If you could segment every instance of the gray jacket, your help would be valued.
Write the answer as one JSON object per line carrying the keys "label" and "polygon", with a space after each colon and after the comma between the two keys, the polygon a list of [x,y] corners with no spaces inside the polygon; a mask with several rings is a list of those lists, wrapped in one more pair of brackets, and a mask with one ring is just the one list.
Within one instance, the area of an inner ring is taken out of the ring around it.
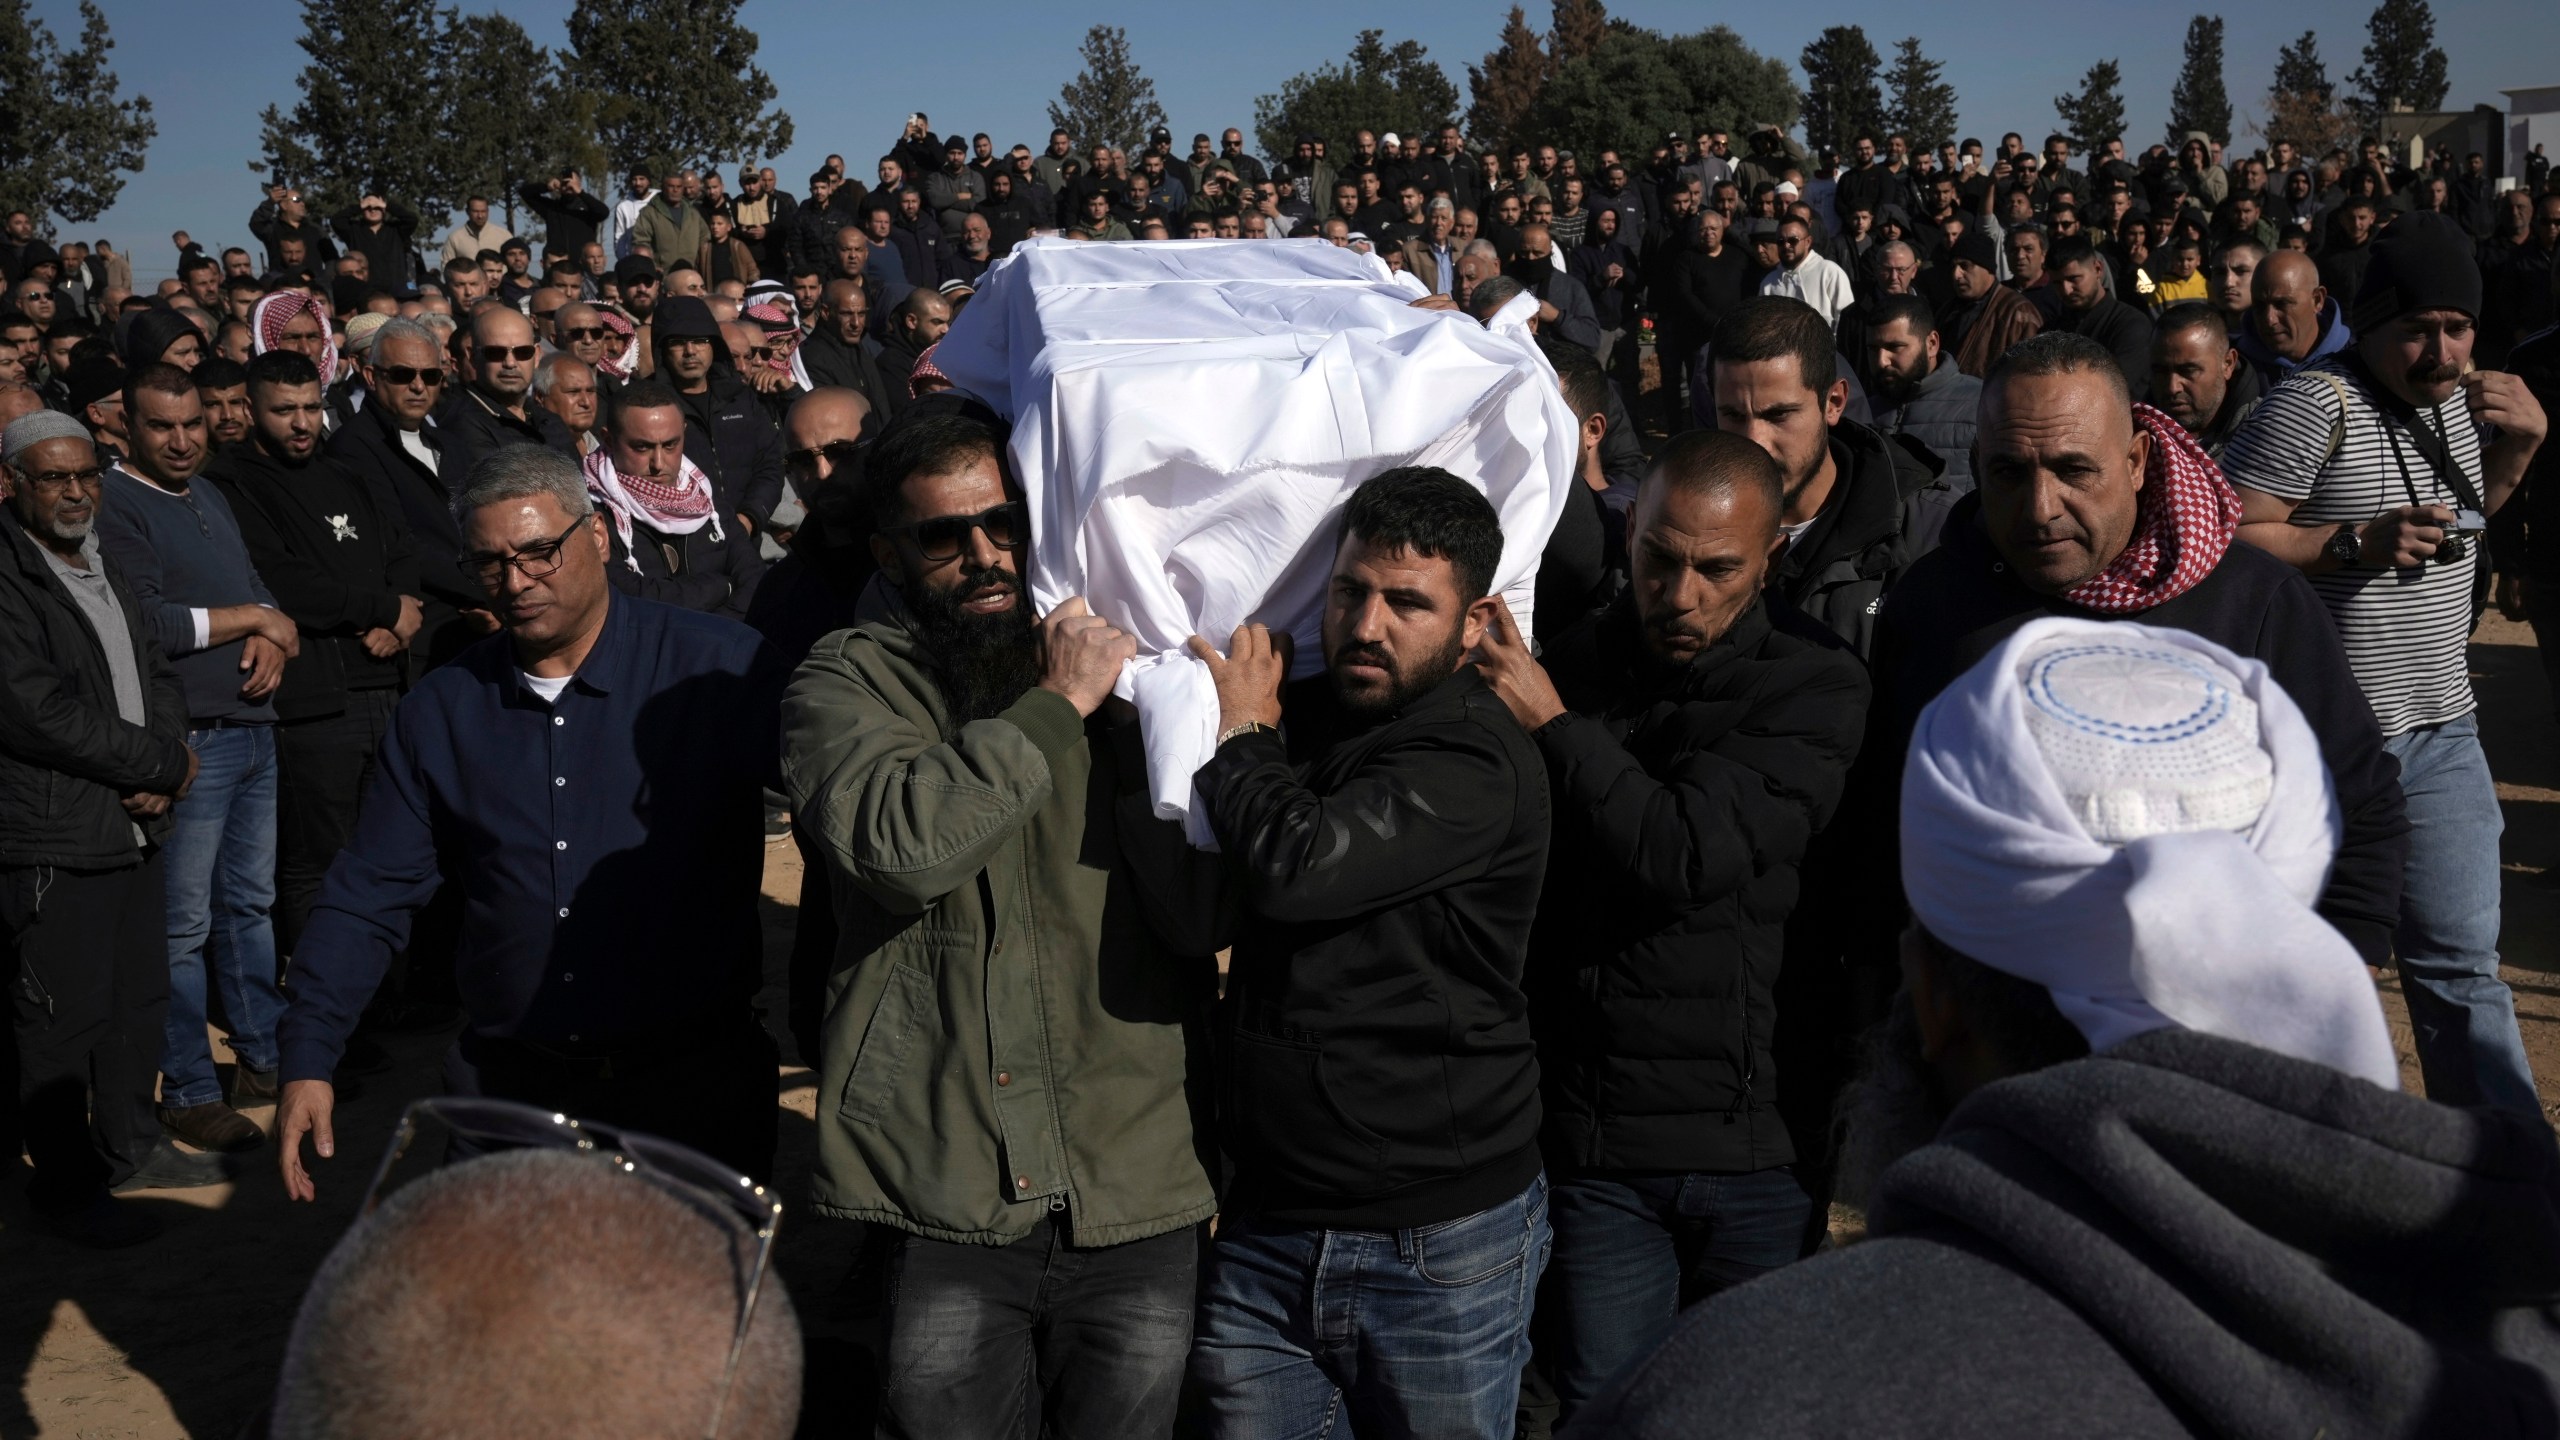
{"label": "gray jacket", "polygon": [[1871,427],[1889,436],[1903,436],[1923,444],[1947,464],[1942,479],[1957,495],[1973,489],[1970,449],[1975,433],[1975,415],[1982,382],[1961,372],[1951,349],[1942,352],[1937,365],[1909,396],[1897,404],[1889,404],[1881,391],[1871,392]]}

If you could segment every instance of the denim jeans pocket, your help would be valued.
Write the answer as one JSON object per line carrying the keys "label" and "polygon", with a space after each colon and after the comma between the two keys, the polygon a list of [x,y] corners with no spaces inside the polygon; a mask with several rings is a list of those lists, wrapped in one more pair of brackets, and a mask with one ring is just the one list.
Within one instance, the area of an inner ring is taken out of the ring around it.
{"label": "denim jeans pocket", "polygon": [[1461,1288],[1496,1278],[1527,1262],[1535,1229],[1535,1209],[1543,1203],[1543,1194],[1534,1192],[1479,1213],[1412,1231],[1415,1271],[1430,1284]]}

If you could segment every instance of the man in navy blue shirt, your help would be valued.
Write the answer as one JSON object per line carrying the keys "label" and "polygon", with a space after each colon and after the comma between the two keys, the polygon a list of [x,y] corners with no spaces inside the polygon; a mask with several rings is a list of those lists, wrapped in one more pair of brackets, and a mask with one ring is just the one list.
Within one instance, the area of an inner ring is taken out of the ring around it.
{"label": "man in navy blue shirt", "polygon": [[576,464],[546,447],[518,446],[482,458],[461,501],[463,557],[505,628],[429,674],[398,706],[352,841],[332,866],[297,952],[294,994],[282,1028],[281,1169],[290,1194],[314,1198],[299,1142],[309,1132],[322,1159],[333,1156],[331,1073],[349,1032],[418,913],[445,883],[460,887],[464,909],[455,967],[469,1021],[445,1065],[449,1091],[508,1098],[674,1138],[760,1177],[769,1171],[776,1132],[776,1050],[749,1005],[760,978],[761,787],[778,780],[779,697],[788,670],[745,626],[614,592],[607,577],[608,543]]}

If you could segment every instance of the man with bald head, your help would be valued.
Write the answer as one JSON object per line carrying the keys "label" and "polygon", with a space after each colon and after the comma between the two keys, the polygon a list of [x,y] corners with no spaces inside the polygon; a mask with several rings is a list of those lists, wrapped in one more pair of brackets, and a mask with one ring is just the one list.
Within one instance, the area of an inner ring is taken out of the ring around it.
{"label": "man with bald head", "polygon": [[498,306],[479,309],[456,333],[452,342],[463,384],[444,396],[433,417],[448,461],[441,470],[449,495],[458,495],[478,458],[511,444],[544,444],[573,457],[578,453],[572,436],[550,413],[529,403],[533,377],[541,351],[530,320],[516,311]]}
{"label": "man with bald head", "polygon": [[878,343],[869,337],[870,297],[859,279],[835,279],[824,286],[815,327],[799,352],[804,366],[815,386],[848,388],[862,395],[873,411],[886,417],[890,402],[887,382],[880,370]]}
{"label": "man with bald head", "polygon": [[888,411],[893,418],[913,400],[911,385],[916,363],[950,328],[952,313],[950,303],[937,291],[917,288],[895,305],[878,359],[881,374],[888,387]]}
{"label": "man with bald head", "polygon": [[2264,389],[2270,389],[2304,365],[2350,347],[2354,339],[2341,307],[2321,282],[2317,263],[2300,251],[2280,250],[2267,254],[2254,271],[2246,326],[2233,337],[2237,348],[2258,375]]}
{"label": "man with bald head", "polygon": [[1984,383],[1977,420],[1974,492],[1955,502],[1936,551],[1911,568],[1879,618],[1873,657],[1878,719],[1867,744],[1896,771],[1918,713],[1941,690],[2030,620],[2048,615],[2131,620],[2192,632],[2267,666],[2312,722],[2334,782],[2344,832],[2319,912],[2374,964],[2386,961],[2398,912],[2408,828],[2396,774],[2324,604],[2298,571],[2253,546],[2235,542],[2238,501],[2182,429],[2137,419],[2110,352],[2087,337],[2057,331],[2022,342],[2004,357]]}
{"label": "man with bald head", "polygon": [[[1784,472],[1749,437],[1696,430],[1670,440],[1640,484],[1628,530],[1628,593],[1534,657],[1504,609],[1477,651],[1476,668],[1536,743],[1545,763],[1555,830],[1529,950],[1530,1006],[1544,1084],[1554,1250],[1540,1300],[1561,1310],[1542,1355],[1568,1422],[1612,1374],[1654,1348],[1682,1308],[1805,1255],[1815,1206],[1797,1171],[1821,1162],[1790,1139],[1794,1111],[1824,1114],[1833,1086],[1772,1054],[1783,938],[1810,838],[1829,823],[1858,750],[1869,691],[1864,667],[1827,633],[1763,584],[1783,546]],[[1651,1078],[1640,1097],[1614,1081],[1638,1069]],[[1630,884],[1641,894],[1643,918],[1629,921]],[[1747,859],[1730,845],[1735,834],[1756,836]]]}

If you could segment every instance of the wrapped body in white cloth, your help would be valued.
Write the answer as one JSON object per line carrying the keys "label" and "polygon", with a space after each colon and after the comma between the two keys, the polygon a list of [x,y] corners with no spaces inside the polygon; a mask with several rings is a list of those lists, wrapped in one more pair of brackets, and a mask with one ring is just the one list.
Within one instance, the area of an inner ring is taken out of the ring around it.
{"label": "wrapped body in white cloth", "polygon": [[1411,308],[1424,291],[1377,260],[1318,240],[1096,244],[1037,238],[991,270],[935,354],[941,371],[1015,424],[1010,453],[1035,519],[1028,583],[1039,614],[1075,594],[1138,641],[1118,688],[1142,713],[1152,796],[1160,816],[1187,819],[1195,843],[1209,836],[1194,808],[1190,777],[1214,749],[1218,705],[1206,669],[1183,649],[1192,634],[1223,640],[1249,620],[1293,635],[1298,675],[1321,669],[1320,611],[1340,507],[1363,480],[1399,465],[1436,465],[1482,488],[1500,515],[1506,543],[1495,584],[1531,634],[1530,596],[1541,552],[1575,482],[1578,428],[1524,322],[1507,315],[1488,328],[1454,312]]}

